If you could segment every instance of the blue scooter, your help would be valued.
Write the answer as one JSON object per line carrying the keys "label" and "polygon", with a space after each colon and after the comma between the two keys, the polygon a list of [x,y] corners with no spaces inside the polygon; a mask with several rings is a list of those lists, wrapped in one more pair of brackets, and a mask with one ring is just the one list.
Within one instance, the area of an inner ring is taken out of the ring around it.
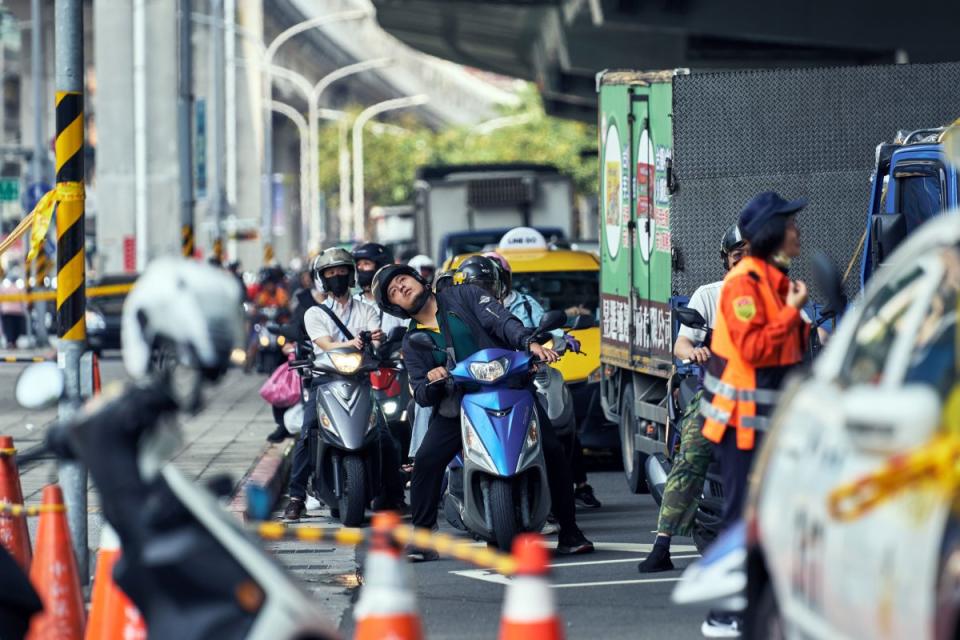
{"label": "blue scooter", "polygon": [[[449,391],[459,390],[463,394],[460,403],[461,432],[463,444],[462,469],[452,469],[445,499],[445,510],[448,520],[455,515],[467,531],[478,538],[492,542],[502,549],[510,549],[515,535],[525,531],[539,531],[543,526],[551,507],[546,467],[541,444],[541,427],[530,382],[538,362],[529,353],[496,348],[481,350],[458,363],[447,362],[451,377],[438,383],[450,384]],[[537,337],[563,325],[565,318],[564,312],[548,312],[533,336]],[[436,351],[434,340],[422,333],[411,336],[410,341],[415,348]]]}

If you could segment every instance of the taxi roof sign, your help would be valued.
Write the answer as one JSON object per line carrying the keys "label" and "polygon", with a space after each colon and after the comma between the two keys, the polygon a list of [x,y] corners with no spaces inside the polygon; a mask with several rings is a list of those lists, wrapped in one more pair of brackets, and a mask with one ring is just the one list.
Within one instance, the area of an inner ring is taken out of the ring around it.
{"label": "taxi roof sign", "polygon": [[512,229],[502,236],[498,246],[499,249],[548,249],[546,238],[538,230],[528,227],[518,227]]}

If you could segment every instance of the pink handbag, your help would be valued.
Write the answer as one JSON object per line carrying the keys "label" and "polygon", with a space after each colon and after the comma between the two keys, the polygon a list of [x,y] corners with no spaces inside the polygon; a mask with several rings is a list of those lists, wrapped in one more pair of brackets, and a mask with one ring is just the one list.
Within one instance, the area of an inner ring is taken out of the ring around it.
{"label": "pink handbag", "polygon": [[265,401],[273,406],[283,408],[291,407],[301,401],[301,379],[297,372],[290,368],[288,362],[284,362],[274,371],[260,389],[260,395]]}

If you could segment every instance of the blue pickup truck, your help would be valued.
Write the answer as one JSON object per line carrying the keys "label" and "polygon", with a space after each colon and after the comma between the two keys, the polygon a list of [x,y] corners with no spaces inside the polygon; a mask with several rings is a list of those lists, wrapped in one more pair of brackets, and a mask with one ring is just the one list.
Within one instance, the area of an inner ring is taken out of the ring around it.
{"label": "blue pickup truck", "polygon": [[904,238],[931,217],[958,206],[958,171],[948,160],[943,145],[945,127],[898,133],[893,142],[878,145],[876,155],[876,168],[872,179],[870,201],[861,267],[861,288]]}

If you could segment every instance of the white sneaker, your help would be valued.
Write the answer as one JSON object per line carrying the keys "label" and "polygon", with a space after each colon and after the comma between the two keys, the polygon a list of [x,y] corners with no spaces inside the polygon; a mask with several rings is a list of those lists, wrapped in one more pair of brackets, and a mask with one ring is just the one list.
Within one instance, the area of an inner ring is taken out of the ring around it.
{"label": "white sneaker", "polygon": [[546,522],[542,528],[540,534],[546,536],[555,534],[560,531],[560,526],[556,523]]}
{"label": "white sneaker", "polygon": [[741,638],[741,620],[739,616],[730,614],[710,612],[701,627],[701,633],[706,638]]}
{"label": "white sneaker", "polygon": [[323,503],[315,497],[308,495],[305,501],[305,507],[306,511],[313,511],[321,509],[323,507]]}

